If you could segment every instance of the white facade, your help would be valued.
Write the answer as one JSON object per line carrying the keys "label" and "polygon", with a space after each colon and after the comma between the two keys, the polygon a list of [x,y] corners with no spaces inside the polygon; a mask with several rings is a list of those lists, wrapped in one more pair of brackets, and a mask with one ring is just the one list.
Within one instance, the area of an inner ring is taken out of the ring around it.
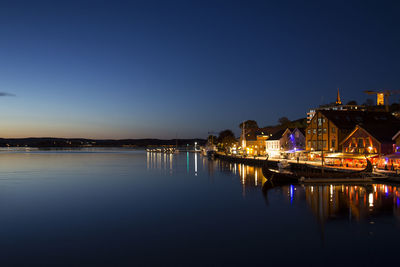
{"label": "white facade", "polygon": [[280,140],[266,140],[266,152],[269,157],[279,157],[280,155],[281,147]]}

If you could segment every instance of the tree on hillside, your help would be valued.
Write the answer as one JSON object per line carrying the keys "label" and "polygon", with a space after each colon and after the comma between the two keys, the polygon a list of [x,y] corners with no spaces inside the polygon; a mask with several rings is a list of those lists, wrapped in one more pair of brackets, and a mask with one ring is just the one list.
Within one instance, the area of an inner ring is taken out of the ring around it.
{"label": "tree on hillside", "polygon": [[246,129],[257,129],[255,130],[259,129],[257,122],[254,120],[247,120],[247,121],[240,123],[239,128],[242,129],[243,129],[243,124],[245,128]]}
{"label": "tree on hillside", "polygon": [[223,139],[227,137],[231,137],[235,138],[234,133],[229,129],[225,129],[227,130],[224,130],[220,132],[217,141],[218,139],[218,143],[222,143]]}
{"label": "tree on hillside", "polygon": [[236,144],[236,139],[233,132],[231,130],[227,129],[220,132],[217,141],[218,139],[218,146],[223,150],[226,152],[228,152],[231,147],[235,144]]}
{"label": "tree on hillside", "polygon": [[227,153],[231,147],[237,143],[237,141],[235,137],[231,136],[227,136],[223,138],[221,142],[222,147]]}
{"label": "tree on hillside", "polygon": [[279,124],[281,125],[285,125],[290,123],[290,120],[286,117],[282,117],[278,119]]}
{"label": "tree on hillside", "polygon": [[357,102],[354,100],[352,100],[348,102],[347,105],[357,105]]}
{"label": "tree on hillside", "polygon": [[286,127],[291,128],[306,128],[308,124],[307,123],[307,119],[305,118],[301,118],[303,119],[297,119],[299,120],[292,121],[286,125]]}

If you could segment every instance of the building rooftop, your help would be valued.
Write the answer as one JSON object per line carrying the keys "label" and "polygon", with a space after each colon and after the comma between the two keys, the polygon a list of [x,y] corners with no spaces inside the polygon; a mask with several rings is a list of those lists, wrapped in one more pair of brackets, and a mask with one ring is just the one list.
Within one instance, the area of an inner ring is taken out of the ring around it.
{"label": "building rooftop", "polygon": [[272,135],[270,137],[267,141],[272,140],[279,140],[281,139],[283,134],[286,130],[287,129],[282,129],[284,130],[280,130],[275,133]]}
{"label": "building rooftop", "polygon": [[[358,111],[350,111],[342,112],[344,111],[326,110],[321,110],[320,113],[335,124],[338,128],[343,129],[353,129],[357,125],[373,128],[375,127],[379,127],[379,125],[391,125],[396,129],[400,124],[400,120],[396,119],[393,115],[387,112]],[[397,132],[396,131],[391,137]]]}

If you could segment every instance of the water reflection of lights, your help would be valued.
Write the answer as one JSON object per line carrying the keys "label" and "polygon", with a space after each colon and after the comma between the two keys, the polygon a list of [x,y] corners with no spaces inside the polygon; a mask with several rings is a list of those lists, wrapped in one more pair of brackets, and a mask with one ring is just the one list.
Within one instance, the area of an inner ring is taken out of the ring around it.
{"label": "water reflection of lights", "polygon": [[373,194],[371,193],[369,193],[368,199],[369,207],[373,207],[373,201],[374,203]]}
{"label": "water reflection of lights", "polygon": [[244,164],[242,164],[242,184],[245,184],[246,174],[244,167]]}
{"label": "water reflection of lights", "polygon": [[198,172],[197,167],[198,169],[197,162],[197,153],[195,153],[195,176],[197,176],[197,170]]}
{"label": "water reflection of lights", "polygon": [[187,152],[187,173],[189,173],[189,152]]}
{"label": "water reflection of lights", "polygon": [[147,169],[160,169],[169,170],[172,175],[173,167],[173,163],[174,155],[172,154],[163,153],[151,152],[147,152],[146,154],[147,158],[146,161]]}
{"label": "water reflection of lights", "polygon": [[[234,163],[236,164],[232,164],[232,168],[229,168],[230,171],[235,174],[240,178],[240,182],[242,186],[243,190],[243,195],[245,195],[245,190],[250,190],[254,188],[262,186],[265,181],[267,181],[267,179],[263,176],[261,168],[238,163],[238,164]],[[230,165],[224,165],[227,167]],[[223,163],[221,166],[224,167]]]}
{"label": "water reflection of lights", "polygon": [[[355,185],[347,184],[313,184],[293,185],[281,185],[276,188],[281,188],[288,202],[292,203],[305,200],[306,202],[320,222],[328,220],[346,219],[347,220],[367,220],[378,214],[386,214],[388,210],[393,210],[393,215],[400,220],[400,188],[388,185],[378,184],[359,184]],[[230,168],[226,165],[229,170],[234,173],[237,168],[238,172],[237,176],[240,180],[242,187],[242,193],[244,197],[248,191],[258,187],[263,187],[263,193],[266,198],[269,190],[275,186],[268,182],[267,178],[262,175],[261,168],[251,167],[241,164],[235,164]]]}
{"label": "water reflection of lights", "polygon": [[345,185],[329,185],[313,186],[309,185],[304,187],[306,201],[320,221],[324,221],[330,219],[337,219],[345,216],[349,220],[362,220],[370,218],[371,215],[375,216],[380,213],[385,214],[389,210],[393,210],[393,215],[400,220],[400,195],[399,188],[388,185],[376,184],[370,185],[367,184],[363,185]]}
{"label": "water reflection of lights", "polygon": [[294,186],[292,185],[290,185],[290,201],[292,204],[293,200],[293,196]]}

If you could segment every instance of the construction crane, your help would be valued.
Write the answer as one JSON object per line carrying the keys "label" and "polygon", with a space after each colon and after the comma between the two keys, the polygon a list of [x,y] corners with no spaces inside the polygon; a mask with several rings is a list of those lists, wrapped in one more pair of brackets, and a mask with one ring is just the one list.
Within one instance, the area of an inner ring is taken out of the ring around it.
{"label": "construction crane", "polygon": [[375,91],[367,90],[363,92],[369,95],[376,95],[377,99],[376,104],[378,106],[385,106],[386,111],[389,111],[389,96],[395,94],[400,94],[400,90],[389,90]]}

